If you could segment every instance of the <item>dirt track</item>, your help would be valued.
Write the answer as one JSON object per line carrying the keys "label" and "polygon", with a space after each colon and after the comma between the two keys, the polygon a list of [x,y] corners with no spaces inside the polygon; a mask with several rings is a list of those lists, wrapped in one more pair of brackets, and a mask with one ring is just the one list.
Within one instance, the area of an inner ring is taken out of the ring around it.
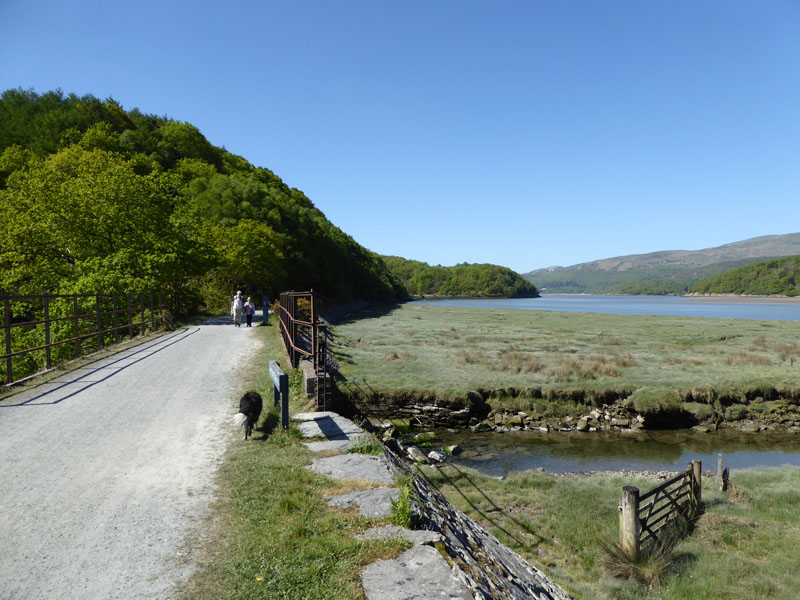
{"label": "dirt track", "polygon": [[190,568],[181,557],[183,542],[198,523],[213,495],[212,477],[230,433],[237,386],[236,378],[258,344],[252,329],[232,327],[227,316],[169,334],[67,374],[56,380],[0,401],[0,598],[7,600],[38,599],[108,599],[171,598],[174,582],[187,575]]}

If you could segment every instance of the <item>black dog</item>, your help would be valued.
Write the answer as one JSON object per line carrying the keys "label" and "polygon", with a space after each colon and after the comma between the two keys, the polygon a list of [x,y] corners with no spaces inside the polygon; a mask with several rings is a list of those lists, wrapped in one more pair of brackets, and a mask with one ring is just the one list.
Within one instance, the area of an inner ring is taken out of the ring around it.
{"label": "black dog", "polygon": [[235,424],[245,428],[245,441],[249,438],[259,419],[262,409],[262,397],[256,392],[246,392],[240,400],[239,409],[239,413],[235,415],[234,420]]}

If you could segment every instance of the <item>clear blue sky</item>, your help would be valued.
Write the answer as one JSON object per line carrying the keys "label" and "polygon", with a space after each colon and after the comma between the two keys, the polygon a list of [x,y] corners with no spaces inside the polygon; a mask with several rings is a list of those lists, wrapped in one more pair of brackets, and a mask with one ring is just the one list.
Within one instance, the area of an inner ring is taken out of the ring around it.
{"label": "clear blue sky", "polygon": [[211,142],[275,172],[289,185],[303,190],[332,222],[373,251],[439,264],[490,262],[522,271],[658,250],[707,248],[756,236],[800,231],[800,1],[788,0],[563,1],[559,0],[479,1],[409,0],[238,2],[4,0],[0,4],[0,87],[88,94],[196,125]]}

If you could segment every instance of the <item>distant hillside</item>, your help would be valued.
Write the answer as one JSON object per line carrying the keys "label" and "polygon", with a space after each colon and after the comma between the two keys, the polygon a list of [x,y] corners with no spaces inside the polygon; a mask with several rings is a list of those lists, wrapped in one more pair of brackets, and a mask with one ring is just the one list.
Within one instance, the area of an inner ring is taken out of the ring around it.
{"label": "distant hillside", "polygon": [[787,256],[800,254],[800,233],[758,237],[717,247],[694,251],[678,250],[623,256],[583,263],[567,267],[553,267],[535,270],[522,275],[533,283],[544,293],[685,293],[696,284],[707,278],[741,266]]}
{"label": "distant hillside", "polygon": [[777,295],[796,296],[800,293],[800,256],[792,256],[784,258],[753,264],[726,272],[703,281],[692,287],[691,292],[705,294]]}
{"label": "distant hillside", "polygon": [[394,277],[398,279],[412,296],[426,295],[447,296],[496,296],[519,297],[539,297],[538,291],[535,286],[513,271],[505,267],[488,264],[471,264],[463,263],[451,267],[431,266],[426,263],[393,256],[382,256],[383,260]]}

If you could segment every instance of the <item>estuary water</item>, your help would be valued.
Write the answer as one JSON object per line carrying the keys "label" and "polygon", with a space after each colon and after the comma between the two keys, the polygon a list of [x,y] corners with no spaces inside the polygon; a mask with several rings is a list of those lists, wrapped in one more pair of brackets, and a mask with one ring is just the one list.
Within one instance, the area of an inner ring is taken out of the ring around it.
{"label": "estuary water", "polygon": [[732,470],[746,468],[788,465],[800,466],[800,436],[793,434],[764,432],[747,434],[736,431],[722,431],[715,433],[700,433],[689,430],[634,433],[604,432],[531,432],[483,433],[436,431],[442,445],[458,444],[464,451],[452,459],[454,464],[472,468],[488,476],[503,477],[512,472],[540,469],[552,473],[606,471],[681,471],[693,460],[702,460],[704,470],[717,470],[717,454],[723,454],[724,465]]}
{"label": "estuary water", "polygon": [[[724,464],[732,469],[800,464],[800,435],[763,433],[745,434],[737,432],[698,433],[693,431],[679,430],[638,433],[571,432],[567,433],[513,432],[504,433],[437,432],[444,445],[458,443],[464,452],[454,459],[455,463],[470,467],[490,476],[501,477],[515,471],[542,469],[548,472],[573,472],[619,470],[642,471],[682,471],[691,460],[703,460],[704,469],[716,470],[718,453],[723,454]],[[420,300],[415,303],[493,309],[544,310],[567,312],[793,321],[800,321],[800,299],[666,296],[622,296],[554,294],[532,299],[462,299]]]}
{"label": "estuary water", "polygon": [[618,296],[579,294],[551,294],[536,298],[417,300],[414,304],[430,304],[495,309],[541,310],[567,312],[695,317],[800,321],[800,298],[746,298],[724,297],[658,296]]}

